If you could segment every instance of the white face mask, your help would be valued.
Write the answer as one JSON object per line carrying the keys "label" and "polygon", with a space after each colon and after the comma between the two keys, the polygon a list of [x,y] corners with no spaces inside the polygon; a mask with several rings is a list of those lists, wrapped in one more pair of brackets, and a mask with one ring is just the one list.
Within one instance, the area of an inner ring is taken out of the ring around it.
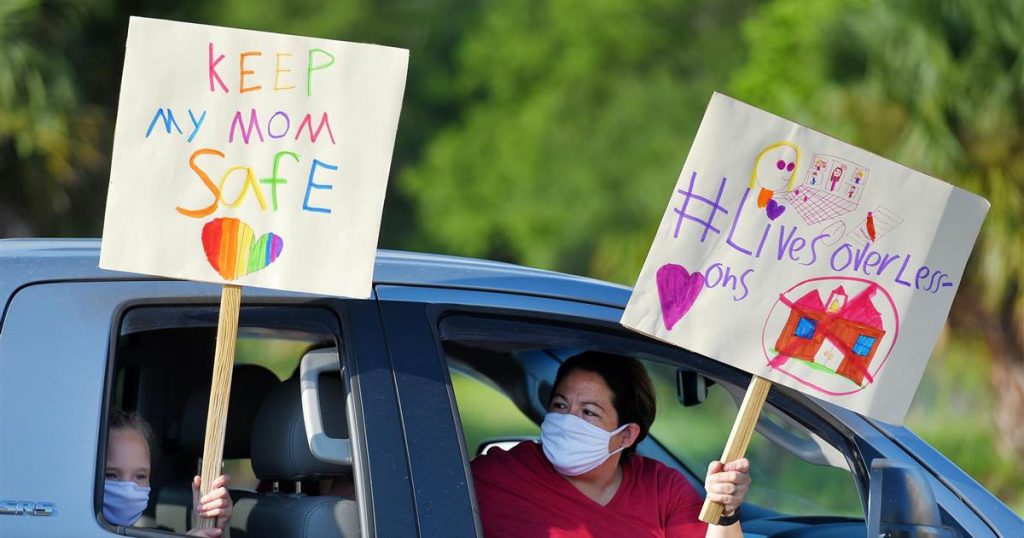
{"label": "white face mask", "polygon": [[113,525],[130,526],[141,516],[148,503],[151,488],[140,486],[132,481],[122,481],[107,479],[104,485],[103,510],[104,518]]}
{"label": "white face mask", "polygon": [[541,427],[541,437],[543,450],[547,458],[559,473],[568,476],[577,476],[590,471],[599,466],[613,454],[623,450],[623,446],[609,454],[608,447],[610,438],[624,430],[628,424],[609,432],[570,413],[547,413]]}

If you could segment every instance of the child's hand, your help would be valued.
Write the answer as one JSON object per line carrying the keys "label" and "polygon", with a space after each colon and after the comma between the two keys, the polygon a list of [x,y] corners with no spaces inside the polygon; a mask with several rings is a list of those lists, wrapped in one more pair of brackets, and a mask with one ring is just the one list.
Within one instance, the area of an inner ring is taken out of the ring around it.
{"label": "child's hand", "polygon": [[223,535],[223,531],[229,523],[233,508],[233,504],[227,489],[227,484],[230,477],[226,475],[221,475],[213,481],[211,491],[200,498],[201,477],[197,475],[193,478],[192,489],[194,510],[196,515],[203,518],[215,518],[215,527],[204,529],[194,529],[188,532],[189,535],[210,538],[219,538]]}

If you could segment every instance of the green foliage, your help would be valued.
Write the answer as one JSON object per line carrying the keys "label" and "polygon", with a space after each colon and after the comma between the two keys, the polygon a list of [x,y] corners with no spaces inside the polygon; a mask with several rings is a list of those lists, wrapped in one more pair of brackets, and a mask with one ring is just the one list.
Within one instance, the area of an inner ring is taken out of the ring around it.
{"label": "green foliage", "polygon": [[[974,283],[983,282],[989,304],[999,308],[1010,290],[1024,290],[1024,251],[1021,247],[1019,232],[1024,223],[1024,39],[1020,30],[1024,25],[1024,5],[1016,1],[926,2],[918,1],[901,4],[883,3],[867,15],[862,24],[877,26],[884,40],[865,40],[867,60],[872,67],[863,83],[877,86],[886,98],[905,111],[908,120],[892,153],[902,161],[924,169],[989,198],[992,208],[982,232]],[[1024,321],[1024,294],[1018,293],[1013,306],[1018,320]]]}
{"label": "green foliage", "polygon": [[[429,2],[411,2],[407,0],[357,0],[331,4],[327,10],[323,3],[310,0],[230,0],[205,4],[202,9],[202,21],[211,24],[273,32],[370,43],[407,48],[411,54],[401,120],[392,161],[392,174],[396,175],[419,160],[422,149],[437,131],[458,116],[460,92],[455,88],[454,50],[464,35],[479,19],[480,0],[437,0]],[[418,229],[414,219],[415,204],[393,182],[389,185],[382,224],[380,245],[384,248],[422,249],[425,236],[409,231]]]}
{"label": "green foliage", "polygon": [[736,31],[728,22],[745,3],[663,2],[596,1],[583,3],[522,1],[493,4],[478,27],[462,42],[457,83],[467,100],[460,120],[431,139],[422,162],[402,175],[403,186],[417,202],[425,235],[433,247],[467,255],[500,258],[627,282],[635,278],[671,186],[709,95],[741,57],[739,50],[725,45]]}
{"label": "green foliage", "polygon": [[[80,24],[89,5],[68,3],[69,9],[63,10],[37,0],[17,0],[0,4],[0,62],[4,67],[0,85],[0,106],[5,112],[0,118],[0,135],[11,138],[17,155],[26,158],[38,153],[48,153],[53,157],[52,171],[61,169],[60,161],[67,160],[69,152],[67,120],[78,104],[74,75],[66,57],[51,54],[51,49],[67,49],[69,42],[64,36],[75,33],[63,31]],[[43,18],[57,28],[43,28]],[[46,18],[51,11],[59,17]]]}
{"label": "green foliage", "polygon": [[[119,0],[48,1],[42,0],[0,1],[0,174],[9,179],[0,183],[0,235],[23,234],[94,236],[100,233],[118,92],[129,14],[282,33],[376,43],[409,48],[412,53],[401,125],[392,167],[397,171],[419,157],[420,150],[433,133],[457,115],[457,94],[453,86],[453,49],[478,16],[479,6],[475,0],[441,0],[426,2],[360,0],[329,5],[305,0],[200,2],[196,0],[128,2]],[[413,248],[408,229],[413,228],[411,203],[395,190],[389,194],[381,244]]]}
{"label": "green foliage", "polygon": [[464,441],[471,460],[481,444],[486,440],[503,437],[538,437],[540,433],[539,427],[530,420],[499,390],[457,370],[450,370],[453,387],[463,428]]}
{"label": "green foliage", "polygon": [[[758,433],[754,433],[745,456],[751,461],[751,476],[753,483],[747,498],[751,503],[786,513],[806,515],[833,515],[863,517],[864,512],[859,499],[857,487],[849,471],[828,466],[815,465],[801,460],[773,443]],[[719,459],[739,410],[737,401],[719,385],[712,386],[705,401],[697,407],[683,407],[677,399],[675,379],[676,368],[648,361],[647,366],[657,393],[658,417],[651,431],[664,446],[698,475],[704,473],[709,462]],[[807,484],[815,484],[814,490],[808,489]]]}
{"label": "green foliage", "polygon": [[[986,334],[987,344],[964,350],[970,333],[961,331],[933,360],[908,420],[914,430],[1011,503],[1024,503],[1024,489],[1006,484],[1006,476],[1020,476],[1020,464],[996,450],[993,433],[1001,430],[990,416],[1003,405],[1004,428],[1019,429],[1021,413],[1012,397],[1001,403],[1002,394],[991,392],[989,359],[1005,364],[1004,373],[1021,372],[1024,327],[1024,251],[1019,234],[1024,224],[1024,33],[1024,5],[1013,0],[960,0],[887,2],[879,0],[832,0],[813,4],[819,23],[797,32],[787,31],[805,2],[778,0],[765,4],[746,21],[744,35],[754,53],[730,82],[738,97],[782,115],[792,117],[875,152],[985,196],[992,204],[960,293],[953,321],[959,326]],[[782,65],[798,57],[797,77],[770,89],[765,85]],[[1003,391],[1022,384],[1024,380],[1004,380]],[[984,300],[984,308],[975,306],[977,296]],[[1003,439],[1014,439],[1013,431],[1006,431]]]}
{"label": "green foliage", "polygon": [[1024,4],[1016,0],[587,0],[433,0],[355,0],[327,5],[307,0],[201,2],[197,0],[0,0],[0,197],[0,234],[99,235],[128,14],[405,47],[411,50],[410,69],[382,230],[381,245],[488,257],[633,283],[711,92],[720,90],[986,196],[993,203],[959,297],[966,303],[983,297],[985,308],[969,312],[956,327],[985,333],[989,341],[1017,339],[1001,356],[988,347],[964,351],[962,331],[931,365],[910,418],[910,426],[1021,511],[1020,464],[993,454],[993,422],[985,419],[999,400],[987,384],[989,355],[1020,363],[1024,328],[1024,56]]}
{"label": "green foliage", "polygon": [[[986,196],[992,204],[968,279],[983,292],[991,309],[1012,308],[1019,323],[1024,321],[1024,253],[1019,234],[1024,222],[1024,36],[1024,5],[1014,0],[889,2],[860,0],[834,0],[809,4],[790,0],[777,0],[766,5],[745,22],[745,37],[754,53],[731,81],[737,97],[786,116],[793,117],[897,161]],[[782,30],[794,27],[799,11],[810,5],[820,12],[800,31]],[[768,83],[784,64],[798,74],[783,84],[769,87]]]}
{"label": "green foliage", "polygon": [[[844,55],[850,37],[837,31],[839,22],[864,6],[865,0],[822,0],[814,2],[778,0],[762,4],[743,24],[743,38],[749,49],[749,56],[743,67],[733,73],[730,88],[735,96],[773,112],[784,113],[795,121],[805,121],[812,118],[808,116],[808,104],[827,101],[827,94],[836,84],[835,78],[850,76],[843,70],[833,70],[829,62],[830,58]],[[851,62],[844,69],[855,68],[856,64]]]}
{"label": "green foliage", "polygon": [[986,356],[987,350],[982,340],[962,338],[943,345],[930,362],[916,394],[906,420],[907,426],[1020,514],[1024,513],[1024,483],[1020,481],[1021,469],[1019,461],[1001,454],[996,445],[995,426],[991,411],[997,399],[990,386],[991,365],[989,361],[977,359]]}
{"label": "green foliage", "polygon": [[[76,2],[68,1],[11,0],[0,2],[0,151],[5,155],[0,161],[0,172],[6,180],[0,182],[0,213],[19,213],[27,217],[59,214],[71,208],[74,188],[80,183],[83,173],[101,166],[104,151],[99,134],[103,117],[101,111],[84,104],[80,98],[79,79],[73,68],[74,54],[83,37],[81,31],[87,17],[101,8],[103,3],[98,0]],[[3,198],[21,202],[17,204],[4,203]],[[0,217],[0,225],[11,216]]]}

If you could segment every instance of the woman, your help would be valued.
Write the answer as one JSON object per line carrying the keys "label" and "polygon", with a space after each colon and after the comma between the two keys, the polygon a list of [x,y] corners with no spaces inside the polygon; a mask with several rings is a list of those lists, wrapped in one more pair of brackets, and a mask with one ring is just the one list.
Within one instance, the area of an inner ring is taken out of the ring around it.
{"label": "woman", "polygon": [[[149,484],[151,467],[149,446],[153,436],[148,424],[137,414],[131,414],[115,409],[112,413],[110,419],[103,502],[103,514],[107,522],[115,525],[130,526],[138,520],[148,504],[150,489]],[[212,483],[213,489],[200,499],[200,476],[195,476],[192,483],[193,503],[197,517],[217,518],[215,528],[190,530],[187,535],[214,538],[221,537],[230,519],[233,507],[227,489],[228,476],[221,475]]]}
{"label": "woman", "polygon": [[541,427],[541,445],[524,441],[509,451],[495,450],[471,462],[484,534],[489,537],[615,537],[619,536],[710,537],[739,537],[738,509],[749,487],[749,463],[744,458],[730,463],[711,462],[705,486],[708,498],[726,506],[719,525],[710,526],[697,519],[704,500],[680,473],[654,460],[635,455],[636,445],[645,438],[655,418],[655,392],[643,365],[633,359],[596,352],[585,352],[566,361],[558,370],[546,417]]}

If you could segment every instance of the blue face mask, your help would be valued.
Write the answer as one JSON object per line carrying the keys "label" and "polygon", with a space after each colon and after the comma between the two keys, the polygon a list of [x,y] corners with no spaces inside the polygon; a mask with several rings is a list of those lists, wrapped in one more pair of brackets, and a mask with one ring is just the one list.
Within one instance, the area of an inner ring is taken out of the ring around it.
{"label": "blue face mask", "polygon": [[104,486],[103,511],[105,520],[115,525],[130,526],[140,517],[148,504],[150,488],[141,486],[132,481],[122,481],[106,479]]}

